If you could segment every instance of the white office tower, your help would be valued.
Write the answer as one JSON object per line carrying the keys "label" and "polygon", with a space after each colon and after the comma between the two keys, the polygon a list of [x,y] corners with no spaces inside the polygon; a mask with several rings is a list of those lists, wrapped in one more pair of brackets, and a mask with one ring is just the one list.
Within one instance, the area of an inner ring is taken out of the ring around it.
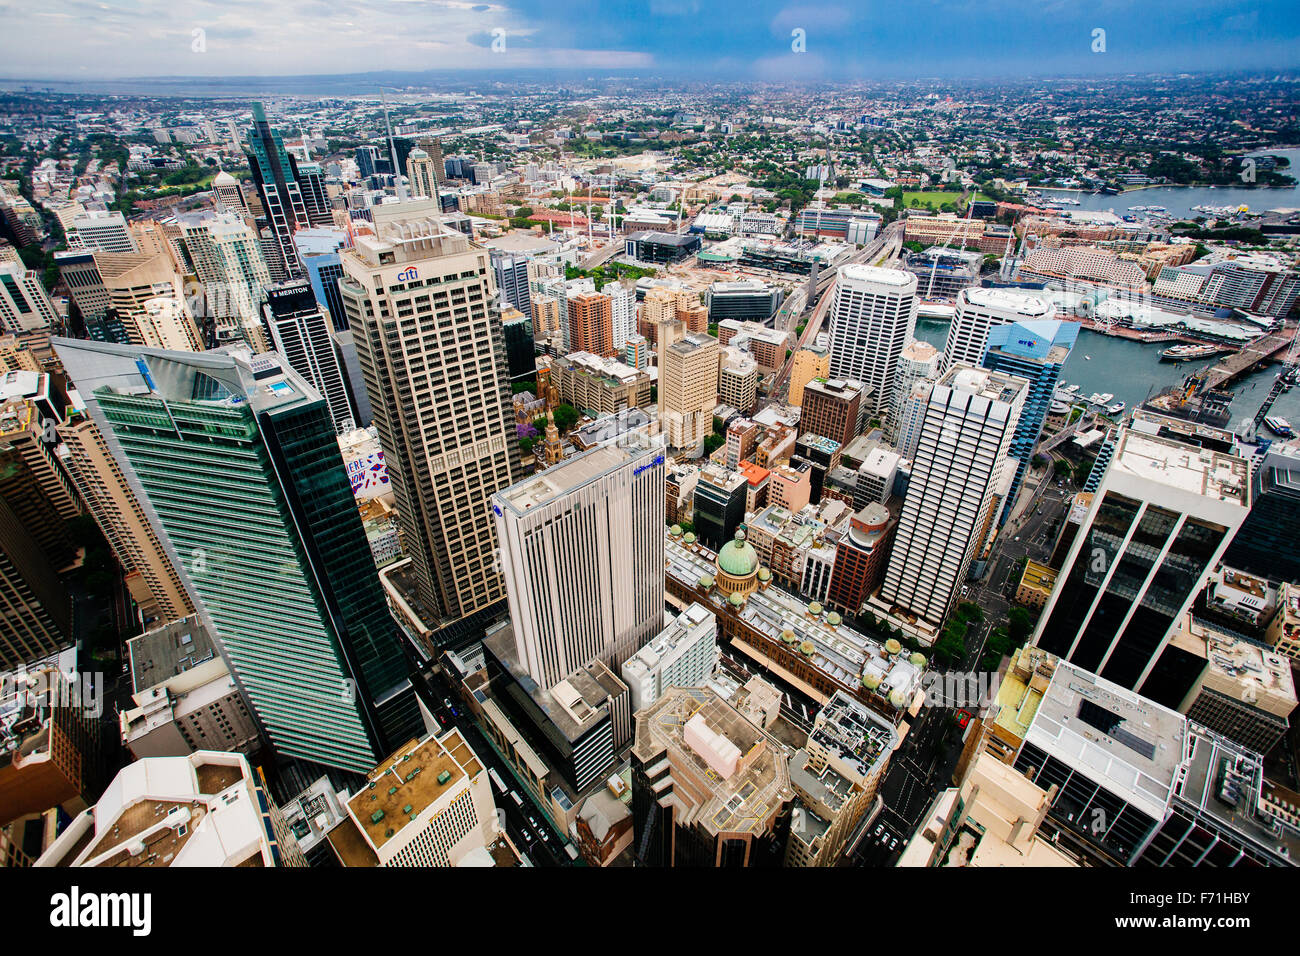
{"label": "white office tower", "polygon": [[885,425],[886,439],[897,447],[906,406],[916,384],[925,380],[932,380],[938,377],[942,354],[930,343],[915,339],[907,345],[900,356],[890,394],[889,413]]}
{"label": "white office tower", "polygon": [[1026,379],[958,364],[932,386],[913,464],[912,474],[880,597],[887,604],[902,608],[937,626],[945,617],[963,581],[984,532],[1001,484],[1010,476],[1003,467],[1028,388]]}
{"label": "white office tower", "polygon": [[698,603],[692,603],[654,638],[623,664],[621,676],[630,693],[632,714],[654,704],[669,687],[704,687],[712,674],[718,658],[716,617],[710,610]]}
{"label": "white office tower", "polygon": [[1251,508],[1249,462],[1237,456],[1142,432],[1137,424],[1120,430],[1109,464],[1068,553],[1055,586],[1040,617],[1034,641],[1039,647],[1117,684],[1157,700],[1166,699],[1164,682],[1171,676],[1156,664],[1174,631]]}
{"label": "white office tower", "polygon": [[830,311],[830,369],[832,378],[856,379],[866,386],[863,412],[876,415],[888,408],[898,362],[915,329],[917,302],[916,297],[917,277],[909,272],[855,264],[844,267],[837,278]]}
{"label": "white office tower", "polygon": [[249,215],[250,211],[238,180],[225,171],[218,173],[212,182],[213,191],[216,205],[219,211],[236,213],[242,216]]}
{"label": "white office tower", "polygon": [[22,334],[26,332],[44,330],[56,323],[57,315],[55,308],[44,288],[41,277],[37,272],[27,270],[21,261],[11,262],[0,262],[0,333]]}
{"label": "white office tower", "polygon": [[664,541],[665,479],[664,451],[656,440],[633,432],[625,442],[597,447],[492,495],[492,503],[519,663],[542,688],[549,689],[576,670],[598,659],[617,674],[623,663],[662,629],[665,573]]}
{"label": "white office tower", "polygon": [[602,291],[610,297],[611,303],[612,342],[614,350],[619,354],[624,351],[628,339],[637,333],[637,308],[635,286],[631,285],[626,286],[619,282],[606,283]]}
{"label": "white office tower", "polygon": [[182,226],[185,246],[200,281],[204,283],[205,303],[215,314],[218,341],[223,345],[240,338],[256,353],[266,352],[269,347],[262,329],[260,306],[264,290],[272,281],[262,254],[259,238],[241,217],[233,213],[220,213]]}
{"label": "white office tower", "polygon": [[955,314],[950,326],[940,365],[940,374],[944,374],[958,362],[980,367],[987,347],[988,333],[991,328],[1017,322],[1052,319],[1056,313],[1052,304],[1046,297],[1031,293],[1009,289],[970,288],[961,290],[958,296]]}
{"label": "white office tower", "polygon": [[88,210],[74,217],[67,233],[68,248],[117,253],[134,253],[139,251],[131,235],[125,218],[121,212],[105,210]]}
{"label": "white office tower", "polygon": [[717,403],[719,373],[718,340],[708,335],[699,335],[686,332],[684,321],[673,319],[659,323],[657,331],[658,341],[658,406],[660,426],[670,448],[692,451],[698,449],[712,429],[713,411]]}
{"label": "white office tower", "polygon": [[304,278],[269,287],[263,309],[264,320],[270,339],[270,347],[284,356],[295,371],[314,386],[325,399],[337,434],[349,432],[356,428],[344,381],[344,372],[331,336],[332,324],[325,311],[317,304],[309,282]]}

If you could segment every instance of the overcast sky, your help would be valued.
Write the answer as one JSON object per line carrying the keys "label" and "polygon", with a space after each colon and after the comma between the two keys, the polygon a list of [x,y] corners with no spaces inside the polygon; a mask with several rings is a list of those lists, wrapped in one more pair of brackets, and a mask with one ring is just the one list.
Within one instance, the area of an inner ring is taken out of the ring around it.
{"label": "overcast sky", "polygon": [[[394,70],[547,68],[622,69],[759,79],[832,79],[886,76],[989,75],[1284,68],[1300,65],[1300,0],[835,0],[831,2],[743,0],[406,0],[0,0],[0,77],[76,79],[106,77],[331,74]],[[794,52],[795,31],[802,31],[803,52]]]}

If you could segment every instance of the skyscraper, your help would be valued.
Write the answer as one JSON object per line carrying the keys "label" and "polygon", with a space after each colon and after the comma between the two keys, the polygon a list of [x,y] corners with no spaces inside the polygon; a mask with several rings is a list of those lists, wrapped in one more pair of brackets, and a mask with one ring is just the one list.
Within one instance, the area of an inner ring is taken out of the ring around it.
{"label": "skyscraper", "polygon": [[361,773],[422,728],[397,627],[387,610],[324,399],[274,353],[250,357],[245,349],[190,354],[57,338],[55,348],[118,460],[123,472],[186,579],[190,592],[279,753]]}
{"label": "skyscraper", "polygon": [[889,398],[889,413],[885,425],[885,438],[897,448],[907,400],[917,382],[938,377],[938,368],[943,356],[933,345],[922,340],[914,340],[907,345],[900,356]]}
{"label": "skyscraper", "polygon": [[406,172],[412,195],[417,198],[435,198],[439,195],[437,187],[441,180],[441,160],[435,161],[425,149],[418,147],[411,150],[407,157]]}
{"label": "skyscraper", "polygon": [[27,270],[21,262],[0,262],[0,331],[18,334],[25,332],[47,329],[56,323],[57,317],[53,304],[44,288],[40,277],[36,272]]}
{"label": "skyscraper", "polygon": [[184,243],[200,281],[204,283],[206,308],[215,318],[218,341],[226,345],[237,338],[256,352],[266,351],[268,347],[261,321],[260,306],[264,290],[272,281],[257,236],[242,218],[232,213],[221,213],[183,226]]}
{"label": "skyscraper", "polygon": [[341,433],[352,430],[356,425],[344,381],[344,375],[331,339],[331,326],[323,309],[318,306],[310,286],[306,280],[299,279],[268,288],[263,313],[272,348],[286,358],[293,369],[325,398],[336,432]]}
{"label": "skyscraper", "polygon": [[318,303],[328,310],[334,331],[347,331],[349,327],[347,317],[343,308],[337,280],[343,274],[339,252],[350,244],[348,233],[340,228],[299,229],[293,236],[294,245]]}
{"label": "skyscraper", "polygon": [[527,316],[532,314],[528,272],[529,260],[527,256],[509,254],[493,251],[490,256],[498,292],[502,303],[512,305]]}
{"label": "skyscraper", "polygon": [[1285,447],[1270,448],[1253,472],[1250,512],[1232,539],[1224,556],[1224,562],[1232,567],[1276,581],[1300,582],[1300,556],[1295,543],[1300,540],[1300,455]]}
{"label": "skyscraper", "polygon": [[442,228],[433,200],[381,205],[373,209],[375,235],[358,237],[354,248],[342,253],[345,275],[339,282],[396,500],[406,551],[412,558],[418,596],[430,615],[461,618],[505,598],[489,497],[515,482],[519,469],[501,319],[490,307],[494,291],[489,255],[462,235]]}
{"label": "skyscraper", "polygon": [[568,297],[567,304],[570,349],[575,352],[586,352],[606,358],[615,357],[612,335],[612,309],[610,297],[597,291]]}
{"label": "skyscraper", "polygon": [[885,603],[903,608],[936,625],[943,620],[964,580],[990,515],[1027,388],[1024,379],[959,364],[931,387],[909,486],[880,596]]}
{"label": "skyscraper", "polygon": [[792,363],[788,393],[788,403],[796,407],[802,406],[804,387],[814,378],[825,378],[829,376],[830,364],[830,355],[829,350],[815,346],[804,346],[795,352]]}
{"label": "skyscraper", "polygon": [[1234,531],[1243,524],[1250,506],[1250,476],[1247,462],[1236,456],[1125,428],[1120,430],[1114,452],[1037,625],[1034,641],[1039,647],[1113,682],[1157,700],[1165,699],[1156,663],[1176,624],[1204,585],[1207,573],[1222,556]]}
{"label": "skyscraper", "polygon": [[659,373],[658,394],[660,424],[671,448],[695,450],[712,429],[712,413],[717,401],[719,367],[718,354],[718,340],[711,336],[686,333],[684,322],[674,318],[661,322],[657,328],[658,364]]}
{"label": "skyscraper", "polygon": [[987,336],[987,346],[982,364],[986,368],[1018,376],[1029,381],[1029,387],[1009,453],[1016,460],[1014,473],[1001,514],[1000,523],[1005,523],[1014,505],[1045,419],[1053,401],[1061,371],[1077,338],[1080,327],[1078,323],[1051,320],[1012,323],[991,328]]}
{"label": "skyscraper", "polygon": [[306,188],[295,159],[286,152],[280,133],[271,127],[261,103],[253,103],[253,125],[247,132],[249,162],[269,227],[273,233],[285,273],[290,276],[301,275],[301,270],[292,239],[295,229],[317,225],[328,225],[331,220],[328,204],[321,208],[323,187],[319,184],[319,167],[309,171]]}
{"label": "skyscraper", "polygon": [[625,661],[663,628],[665,467],[662,445],[634,433],[630,442],[599,446],[495,494],[492,499],[519,662],[542,688],[550,688],[577,669],[599,659],[617,674]]}
{"label": "skyscraper", "polygon": [[1044,297],[1016,290],[1002,289],[971,288],[962,290],[958,295],[955,315],[950,326],[940,365],[940,374],[944,374],[958,362],[978,367],[988,346],[988,333],[991,328],[1015,322],[1052,319],[1054,312],[1052,304]]}
{"label": "skyscraper", "polygon": [[836,281],[829,317],[830,374],[834,377],[859,380],[871,393],[863,397],[866,410],[875,415],[888,409],[895,374],[900,356],[915,332],[917,276],[903,271],[854,264],[844,267]]}

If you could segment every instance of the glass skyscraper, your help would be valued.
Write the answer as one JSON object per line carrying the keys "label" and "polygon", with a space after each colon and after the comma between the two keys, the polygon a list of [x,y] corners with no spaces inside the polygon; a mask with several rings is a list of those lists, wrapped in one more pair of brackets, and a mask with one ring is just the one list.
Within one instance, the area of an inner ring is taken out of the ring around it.
{"label": "glass skyscraper", "polygon": [[240,348],[201,353],[174,352],[59,339],[55,344],[59,355],[155,525],[160,528],[276,751],[285,755],[362,773],[423,728],[398,630],[387,609],[336,441],[326,401],[275,353],[252,356]]}
{"label": "glass skyscraper", "polygon": [[1016,460],[1014,478],[1005,499],[998,523],[1005,523],[1015,503],[1043,424],[1052,403],[1062,369],[1077,338],[1080,327],[1079,323],[1051,320],[1040,320],[1013,323],[989,328],[982,365],[991,370],[1000,371],[1026,379],[1029,386],[1008,454]]}
{"label": "glass skyscraper", "polygon": [[1300,539],[1300,456],[1283,449],[1270,449],[1252,474],[1252,502],[1251,511],[1232,540],[1224,556],[1224,562],[1234,568],[1275,581],[1300,582],[1300,555],[1295,546]]}

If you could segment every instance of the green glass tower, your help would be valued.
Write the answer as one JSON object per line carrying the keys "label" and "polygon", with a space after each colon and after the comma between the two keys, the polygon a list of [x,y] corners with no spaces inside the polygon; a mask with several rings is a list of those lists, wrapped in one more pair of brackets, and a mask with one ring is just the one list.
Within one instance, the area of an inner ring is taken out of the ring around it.
{"label": "green glass tower", "polygon": [[276,352],[253,356],[238,348],[194,354],[58,338],[54,344],[70,376],[174,556],[278,754],[366,773],[382,757],[423,730],[397,626],[388,611],[336,442],[327,404]]}

